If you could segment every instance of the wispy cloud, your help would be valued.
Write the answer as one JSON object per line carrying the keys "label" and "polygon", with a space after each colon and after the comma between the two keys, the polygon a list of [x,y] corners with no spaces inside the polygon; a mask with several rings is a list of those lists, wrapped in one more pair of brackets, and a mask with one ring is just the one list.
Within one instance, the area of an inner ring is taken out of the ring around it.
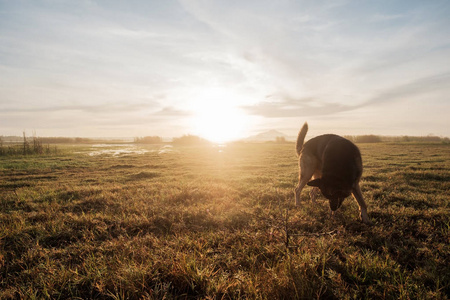
{"label": "wispy cloud", "polygon": [[[250,115],[260,117],[260,122],[294,130],[293,117],[320,120],[324,127],[333,116],[333,128],[345,127],[347,114],[358,112],[353,120],[362,124],[374,123],[373,128],[383,128],[378,119],[370,117],[366,110],[388,111],[392,102],[424,101],[441,105],[428,113],[439,115],[443,107],[449,109],[448,92],[450,67],[447,62],[450,55],[450,5],[448,1],[329,1],[325,3],[306,1],[215,1],[211,0],[121,1],[0,1],[0,103],[1,127],[10,130],[19,124],[11,117],[25,116],[39,124],[60,126],[56,119],[66,119],[75,131],[86,132],[72,119],[79,115],[88,128],[121,121],[126,133],[135,123],[145,129],[147,123],[152,129],[172,130],[172,135],[184,134],[189,128],[189,120],[195,116],[191,109],[199,96],[207,98],[203,90],[214,89],[226,92],[226,97],[213,97],[212,101],[230,101]],[[448,130],[439,129],[442,134],[450,135]],[[435,127],[442,127],[442,119]],[[46,120],[38,118],[45,113]],[[111,133],[118,128],[112,125]]]}
{"label": "wispy cloud", "polygon": [[323,103],[316,101],[313,99],[293,99],[288,97],[280,100],[282,101],[272,102],[264,101],[252,106],[243,107],[249,114],[256,115],[268,118],[299,118],[320,116],[324,116],[341,112],[353,110],[361,106],[358,105],[354,106],[335,103]]}
{"label": "wispy cloud", "polygon": [[[363,106],[372,105],[379,105],[386,102],[403,101],[408,102],[409,99],[421,97],[423,101],[431,104],[436,104],[436,101],[442,103],[448,103],[448,96],[450,92],[450,71],[449,73],[445,73],[418,79],[408,83],[396,86],[387,90],[382,91],[371,99],[364,103]],[[426,96],[435,93],[439,93],[441,97],[435,97],[434,95]]]}
{"label": "wispy cloud", "polygon": [[145,104],[126,104],[122,103],[118,104],[110,103],[103,103],[100,105],[61,105],[47,106],[43,105],[34,107],[25,107],[27,106],[19,107],[8,107],[2,109],[2,113],[16,113],[35,112],[37,113],[42,112],[57,113],[61,113],[69,111],[87,113],[94,113],[92,114],[103,113],[107,114],[114,113],[118,113],[123,114],[127,113],[140,112],[144,110],[147,111],[153,106],[147,103]]}

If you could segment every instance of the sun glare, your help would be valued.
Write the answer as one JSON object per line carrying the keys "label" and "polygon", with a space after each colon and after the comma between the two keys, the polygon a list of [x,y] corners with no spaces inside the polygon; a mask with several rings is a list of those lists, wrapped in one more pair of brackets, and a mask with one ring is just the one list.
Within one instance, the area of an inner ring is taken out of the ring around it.
{"label": "sun glare", "polygon": [[194,112],[195,116],[193,120],[194,130],[195,134],[215,143],[223,143],[244,137],[248,116],[245,114],[237,107],[236,99],[237,98],[222,90],[212,89],[204,93],[195,103]]}

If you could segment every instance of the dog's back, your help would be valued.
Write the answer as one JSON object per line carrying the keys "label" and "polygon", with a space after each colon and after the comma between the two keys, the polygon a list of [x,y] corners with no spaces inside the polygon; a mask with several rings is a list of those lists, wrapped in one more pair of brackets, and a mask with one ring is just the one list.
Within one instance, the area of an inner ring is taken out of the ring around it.
{"label": "dog's back", "polygon": [[[315,149],[317,157],[322,163],[322,176],[325,177],[339,178],[342,184],[349,188],[353,186],[360,178],[362,174],[362,163],[360,151],[351,141],[339,136],[330,134],[317,137],[308,142],[312,142],[313,149]],[[305,147],[308,146],[306,142]]]}

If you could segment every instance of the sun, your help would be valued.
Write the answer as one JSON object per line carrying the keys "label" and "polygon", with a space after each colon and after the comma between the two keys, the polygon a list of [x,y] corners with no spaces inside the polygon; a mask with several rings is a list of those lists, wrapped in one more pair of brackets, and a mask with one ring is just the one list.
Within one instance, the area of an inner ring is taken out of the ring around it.
{"label": "sun", "polygon": [[194,133],[212,142],[219,143],[224,143],[241,138],[242,138],[246,131],[246,127],[248,124],[248,116],[239,108],[239,104],[236,95],[230,95],[230,92],[220,89],[208,89],[207,91],[203,92],[201,96],[194,101],[193,111],[194,109],[193,127]]}

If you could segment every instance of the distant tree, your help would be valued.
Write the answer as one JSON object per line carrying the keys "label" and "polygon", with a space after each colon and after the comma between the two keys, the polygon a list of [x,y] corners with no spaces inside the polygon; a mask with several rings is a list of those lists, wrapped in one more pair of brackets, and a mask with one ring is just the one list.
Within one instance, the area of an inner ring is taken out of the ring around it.
{"label": "distant tree", "polygon": [[355,137],[350,135],[347,135],[343,136],[343,137],[353,142],[355,142]]}
{"label": "distant tree", "polygon": [[286,143],[286,138],[282,136],[278,136],[277,138],[276,136],[276,143],[281,143],[279,144],[283,143]]}
{"label": "distant tree", "polygon": [[173,142],[174,144],[185,145],[191,145],[206,144],[211,143],[205,139],[202,138],[194,135],[184,135],[184,136],[177,138],[173,138]]}

